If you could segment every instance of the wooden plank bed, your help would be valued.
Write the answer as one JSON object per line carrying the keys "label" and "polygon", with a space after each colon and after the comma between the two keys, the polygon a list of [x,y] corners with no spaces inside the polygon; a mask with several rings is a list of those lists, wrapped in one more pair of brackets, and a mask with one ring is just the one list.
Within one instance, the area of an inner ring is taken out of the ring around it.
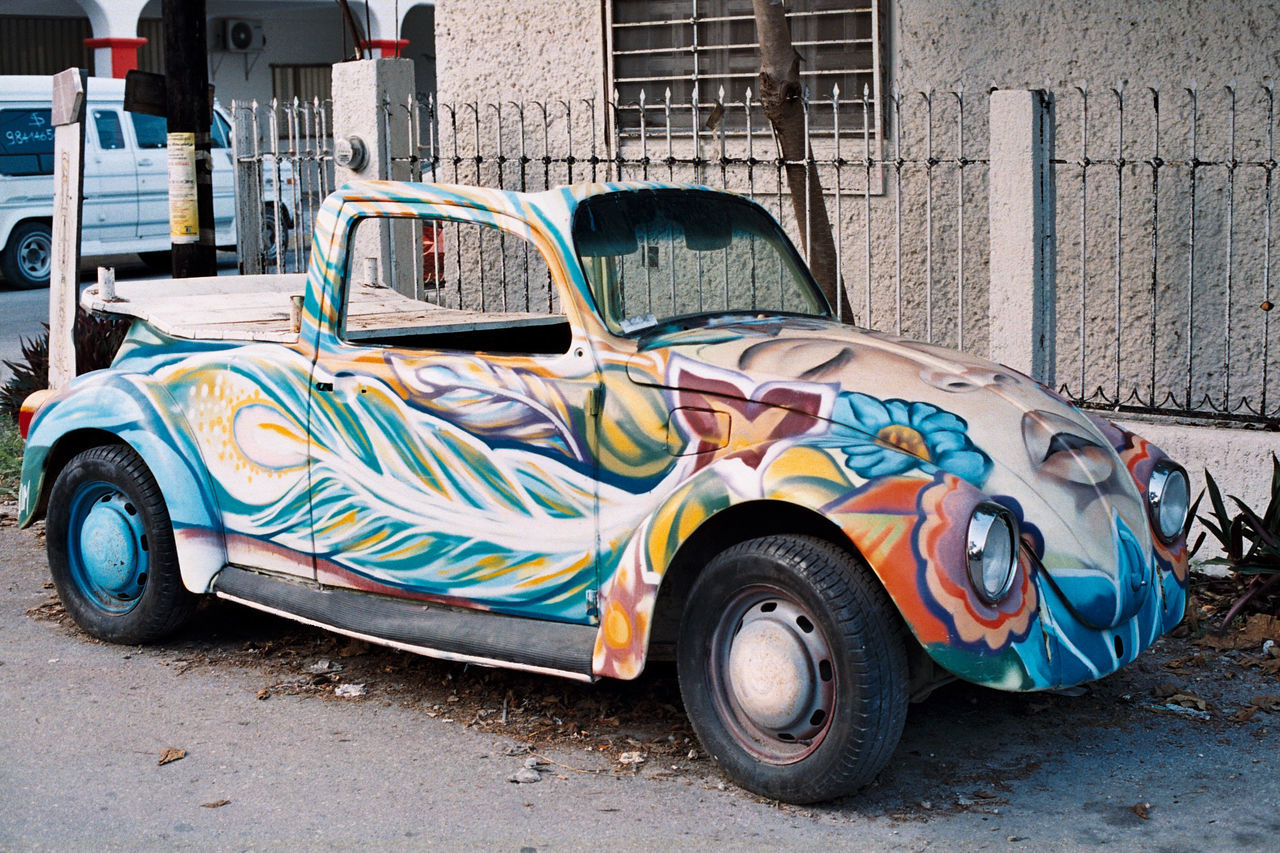
{"label": "wooden plank bed", "polygon": [[[294,342],[299,337],[293,298],[301,300],[307,285],[306,274],[226,276],[120,282],[115,285],[116,300],[106,301],[95,284],[81,293],[81,304],[87,310],[138,318],[171,337],[190,339]],[[417,336],[455,335],[564,325],[565,315],[518,312],[479,312],[443,307],[410,299],[388,288],[354,285],[345,336],[351,341],[372,342],[383,340],[401,343]]]}

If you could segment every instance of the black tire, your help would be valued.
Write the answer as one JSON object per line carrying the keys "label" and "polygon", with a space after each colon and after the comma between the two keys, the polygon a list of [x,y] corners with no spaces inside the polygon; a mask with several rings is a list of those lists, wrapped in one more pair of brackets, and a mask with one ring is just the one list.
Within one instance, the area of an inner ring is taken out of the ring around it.
{"label": "black tire", "polygon": [[803,536],[773,536],[740,543],[715,557],[695,581],[682,620],[677,658],[681,694],[691,722],[704,748],[736,784],[765,797],[793,803],[816,802],[851,793],[871,782],[891,757],[903,730],[908,697],[907,659],[902,626],[879,582],[853,556],[828,542]]}
{"label": "black tire", "polygon": [[157,251],[139,252],[139,258],[151,271],[159,275],[172,276],[172,252],[168,250]]}
{"label": "black tire", "polygon": [[87,450],[74,457],[56,478],[50,497],[47,522],[47,550],[53,582],[67,611],[79,626],[95,637],[112,642],[130,644],[153,642],[174,633],[188,620],[198,599],[182,585],[170,517],[158,486],[138,453],[124,445],[106,445]]}
{"label": "black tire", "polygon": [[12,230],[7,244],[0,258],[0,271],[12,287],[23,290],[37,289],[47,287],[50,279],[51,259],[53,254],[51,228],[49,224],[38,221],[22,222]]}

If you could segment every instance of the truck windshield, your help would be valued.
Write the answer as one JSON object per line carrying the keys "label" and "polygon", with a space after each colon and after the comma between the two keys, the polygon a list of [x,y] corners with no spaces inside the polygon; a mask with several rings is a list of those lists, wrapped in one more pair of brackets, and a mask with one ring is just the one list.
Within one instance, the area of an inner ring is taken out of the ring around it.
{"label": "truck windshield", "polygon": [[614,332],[628,335],[677,322],[696,324],[699,320],[726,314],[794,314],[828,317],[831,311],[805,266],[775,221],[757,205],[735,196],[703,190],[649,189],[607,193],[584,199],[575,211],[572,229],[576,250],[606,323]]}

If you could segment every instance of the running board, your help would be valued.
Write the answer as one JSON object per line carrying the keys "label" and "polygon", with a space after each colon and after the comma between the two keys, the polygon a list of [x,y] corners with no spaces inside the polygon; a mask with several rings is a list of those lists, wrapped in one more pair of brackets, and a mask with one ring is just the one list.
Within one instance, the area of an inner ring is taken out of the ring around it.
{"label": "running board", "polygon": [[597,627],[515,617],[484,611],[462,609],[288,579],[226,565],[213,580],[212,589],[218,597],[347,636],[440,659],[556,675],[584,681],[593,681],[592,659]]}

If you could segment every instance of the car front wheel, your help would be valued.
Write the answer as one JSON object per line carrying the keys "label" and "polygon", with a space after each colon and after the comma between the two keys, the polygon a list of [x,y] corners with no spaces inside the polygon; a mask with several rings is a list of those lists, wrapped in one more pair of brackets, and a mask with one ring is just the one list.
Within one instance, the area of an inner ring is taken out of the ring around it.
{"label": "car front wheel", "polygon": [[158,640],[178,630],[191,614],[198,599],[182,585],[170,519],[159,488],[140,456],[128,446],[110,445],[89,449],[75,456],[57,477],[50,496],[46,535],[51,574],[60,599],[75,622],[91,635],[107,641],[132,644]]}
{"label": "car front wheel", "polygon": [[742,542],[715,557],[695,582],[684,611],[677,658],[681,692],[690,720],[705,749],[737,784],[762,796],[794,803],[816,802],[850,793],[869,783],[887,762],[900,737],[907,705],[907,664],[902,629],[882,588],[867,568],[847,552],[821,539],[797,536],[774,536]]}

